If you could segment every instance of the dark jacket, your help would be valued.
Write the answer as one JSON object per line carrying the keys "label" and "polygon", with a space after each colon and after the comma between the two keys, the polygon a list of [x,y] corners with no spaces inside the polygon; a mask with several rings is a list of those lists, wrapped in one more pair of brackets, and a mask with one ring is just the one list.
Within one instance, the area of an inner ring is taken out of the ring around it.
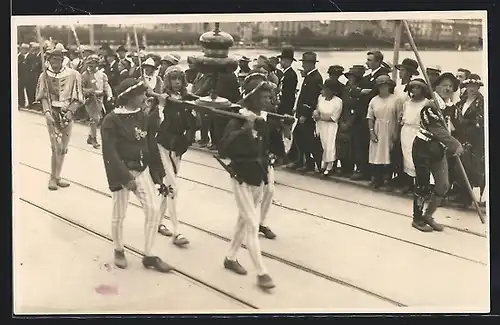
{"label": "dark jacket", "polygon": [[[359,98],[359,106],[355,109],[356,121],[366,121],[366,118],[368,107],[369,102],[377,95],[377,91],[375,86],[375,82],[376,78],[382,75],[388,75],[388,71],[382,67],[374,73],[364,76],[361,80],[357,88],[351,89],[351,96]],[[369,89],[372,91],[367,94],[361,94],[361,89]]]}
{"label": "dark jacket", "polygon": [[105,70],[106,74],[107,74],[109,83],[115,93],[116,88],[119,84],[120,80],[120,72],[118,68],[118,61],[116,61],[111,65],[107,65],[107,66]]}
{"label": "dark jacket", "polygon": [[157,143],[167,150],[172,151],[178,156],[182,156],[187,150],[192,143],[194,138],[194,133],[196,129],[196,121],[191,112],[180,105],[171,102],[167,102],[167,106],[163,110],[164,118],[161,122],[159,117],[158,106],[151,111],[152,123],[155,128],[156,139]]}
{"label": "dark jacket", "polygon": [[230,166],[236,176],[237,180],[239,180],[250,185],[259,186],[262,182],[268,184],[268,172],[270,152],[269,153],[270,135],[270,125],[266,122],[257,122],[255,126],[257,133],[255,137],[251,129],[244,128],[244,120],[231,119],[227,125],[220,143],[219,152],[220,156],[229,158],[231,161]]}
{"label": "dark jacket", "polygon": [[42,72],[42,67],[41,56],[40,52],[36,54],[31,53],[27,56],[26,61],[27,66],[28,64],[28,70],[31,75],[37,77],[34,77],[34,81],[32,82],[36,83],[38,77]]}
{"label": "dark jacket", "polygon": [[278,111],[279,114],[287,114],[291,115],[292,113],[296,98],[296,91],[297,87],[298,79],[296,72],[290,67],[283,75],[280,81],[279,85],[281,89],[280,100]]}
{"label": "dark jacket", "polygon": [[[313,122],[312,114],[315,109],[316,111],[319,96],[323,87],[323,79],[318,70],[314,70],[305,77],[300,91],[296,109],[296,118],[305,117],[307,121]],[[304,106],[308,105],[309,107]]]}
{"label": "dark jacket", "polygon": [[17,55],[18,71],[18,75],[20,79],[23,78],[27,78],[30,68],[29,63],[29,59],[28,61],[29,54],[27,55],[26,56],[20,53]]}
{"label": "dark jacket", "polygon": [[129,181],[134,180],[130,170],[141,172],[149,167],[154,183],[161,184],[165,174],[152,128],[153,126],[150,116],[146,115],[142,110],[136,113],[126,114],[118,114],[112,111],[104,117],[101,127],[103,158],[109,187],[112,192],[121,190]]}

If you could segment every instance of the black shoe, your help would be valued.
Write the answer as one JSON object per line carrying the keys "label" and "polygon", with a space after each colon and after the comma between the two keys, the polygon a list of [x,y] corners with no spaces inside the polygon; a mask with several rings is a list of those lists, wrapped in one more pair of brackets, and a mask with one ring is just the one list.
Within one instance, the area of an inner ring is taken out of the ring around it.
{"label": "black shoe", "polygon": [[166,273],[171,271],[174,268],[162,261],[159,257],[155,256],[147,256],[143,257],[142,262],[144,267],[149,269],[152,268],[162,273]]}
{"label": "black shoe", "polygon": [[93,145],[93,138],[89,135],[87,139],[87,144],[92,145]]}
{"label": "black shoe", "polygon": [[424,222],[428,225],[435,231],[436,231],[440,232],[444,230],[444,226],[438,223],[431,217],[425,217],[424,215]]}
{"label": "black shoe", "polygon": [[114,253],[114,263],[118,268],[123,269],[127,268],[128,264],[123,250],[116,250],[115,248]]}
{"label": "black shoe", "polygon": [[269,227],[260,225],[259,228],[259,232],[263,234],[265,238],[270,239],[275,239],[276,237],[276,235]]}
{"label": "black shoe", "polygon": [[271,289],[275,287],[275,285],[272,279],[269,274],[264,274],[262,275],[258,275],[257,278],[257,282],[259,287],[263,289]]}
{"label": "black shoe", "polygon": [[412,227],[413,227],[423,232],[432,232],[433,230],[433,228],[426,224],[425,221],[421,220],[416,220],[414,219],[412,223]]}
{"label": "black shoe", "polygon": [[240,275],[245,275],[247,274],[247,270],[236,260],[232,261],[233,260],[230,260],[226,257],[224,261],[224,266],[225,268],[234,272]]}

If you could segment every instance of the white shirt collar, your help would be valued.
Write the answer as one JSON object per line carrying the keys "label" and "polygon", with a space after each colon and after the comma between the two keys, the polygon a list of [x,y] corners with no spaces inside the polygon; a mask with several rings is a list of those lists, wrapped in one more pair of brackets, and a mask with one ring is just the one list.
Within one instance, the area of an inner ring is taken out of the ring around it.
{"label": "white shirt collar", "polygon": [[307,77],[308,76],[315,71],[317,71],[317,68],[315,68],[313,69],[307,73]]}

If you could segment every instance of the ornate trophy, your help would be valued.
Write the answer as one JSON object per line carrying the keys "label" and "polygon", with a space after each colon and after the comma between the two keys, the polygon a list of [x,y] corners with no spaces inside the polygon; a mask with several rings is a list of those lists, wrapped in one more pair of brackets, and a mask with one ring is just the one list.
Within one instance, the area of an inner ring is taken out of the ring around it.
{"label": "ornate trophy", "polygon": [[229,49],[234,43],[233,37],[229,34],[221,31],[219,27],[219,23],[215,23],[215,30],[200,35],[200,42],[203,48],[204,55],[193,58],[194,68],[202,73],[211,75],[210,82],[211,90],[209,96],[199,98],[194,103],[201,106],[206,106],[218,109],[228,109],[233,105],[228,99],[221,97],[216,93],[216,89],[219,73],[232,73],[237,69],[238,65],[236,60],[228,57]]}

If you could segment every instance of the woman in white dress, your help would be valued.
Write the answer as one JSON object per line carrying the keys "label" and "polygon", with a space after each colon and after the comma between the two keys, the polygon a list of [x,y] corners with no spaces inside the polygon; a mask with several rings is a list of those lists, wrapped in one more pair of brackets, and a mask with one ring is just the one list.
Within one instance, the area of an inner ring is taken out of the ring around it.
{"label": "woman in white dress", "polygon": [[401,147],[403,155],[403,165],[406,176],[404,180],[403,193],[407,193],[411,188],[413,184],[413,180],[416,175],[412,157],[412,148],[414,140],[419,131],[420,125],[420,112],[431,97],[424,79],[417,78],[409,82],[406,89],[408,92],[411,99],[403,103],[401,123]]}
{"label": "woman in white dress", "polygon": [[336,137],[338,129],[338,121],[342,112],[342,100],[340,97],[342,88],[339,81],[332,79],[326,79],[322,92],[319,98],[317,108],[313,113],[313,117],[316,122],[316,132],[320,139],[323,148],[322,165],[323,175],[328,176],[330,175],[336,161]]}
{"label": "woman in white dress", "polygon": [[370,135],[369,158],[369,162],[372,166],[372,181],[370,185],[377,189],[381,187],[388,178],[389,166],[391,162],[390,155],[392,149],[397,138],[398,124],[401,106],[401,101],[399,97],[394,94],[395,82],[387,75],[381,75],[375,79],[375,84],[378,94],[369,102],[367,116]]}

